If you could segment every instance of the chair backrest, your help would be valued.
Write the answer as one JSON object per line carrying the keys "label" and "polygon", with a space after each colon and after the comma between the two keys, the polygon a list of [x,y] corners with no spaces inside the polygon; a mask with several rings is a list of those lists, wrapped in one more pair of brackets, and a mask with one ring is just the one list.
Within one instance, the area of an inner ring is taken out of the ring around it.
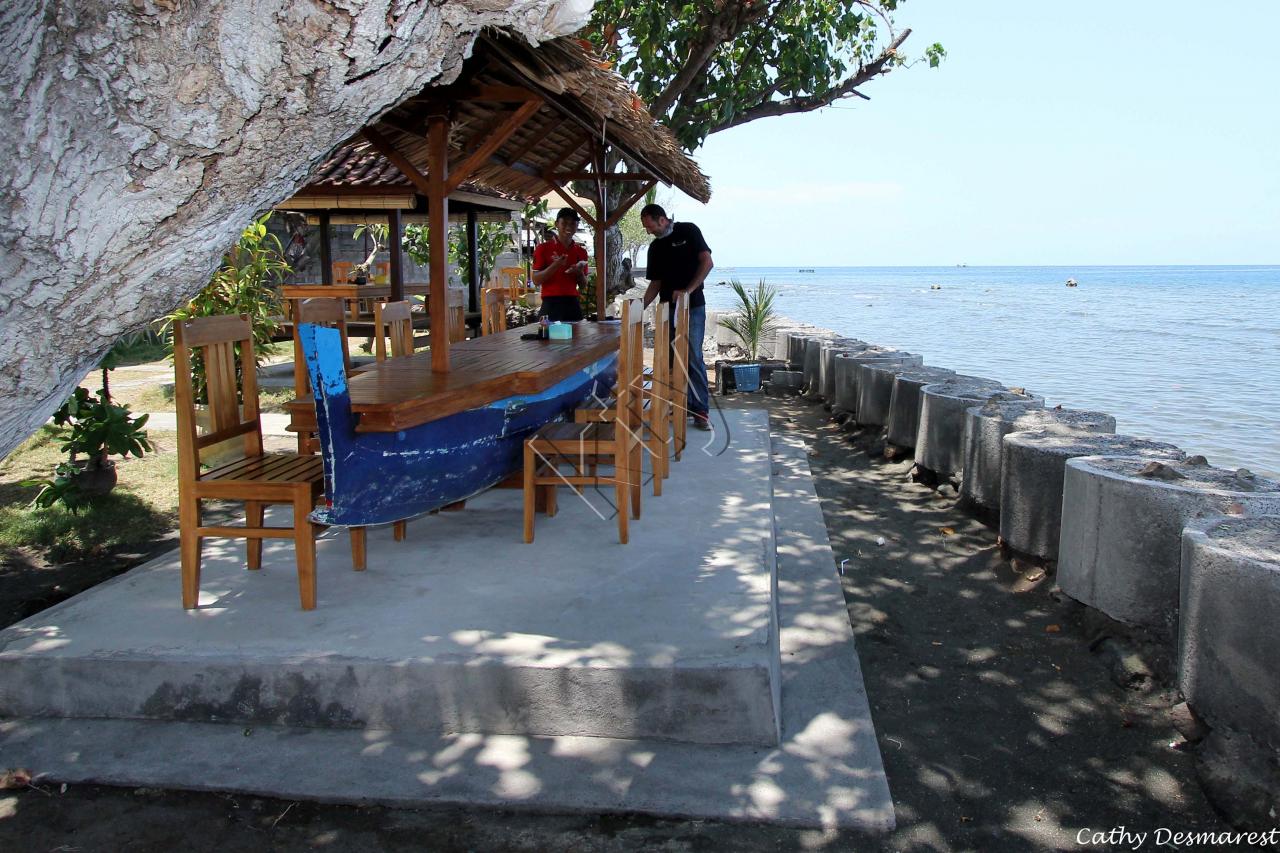
{"label": "chair backrest", "polygon": [[[411,305],[406,301],[384,303],[374,302],[374,316],[376,357],[378,361],[383,361],[390,357],[395,358],[412,355],[414,351],[414,344]],[[388,356],[387,342],[390,338],[390,352]]]}
{"label": "chair backrest", "polygon": [[374,264],[373,269],[374,271],[371,280],[381,284],[387,284],[390,280],[390,261],[384,261]]}
{"label": "chair backrest", "polygon": [[346,322],[347,320],[345,300],[340,298],[326,298],[314,297],[300,300],[291,300],[290,316],[293,323],[295,392],[299,398],[310,398],[311,392],[308,373],[301,345],[297,335],[297,328],[299,323],[311,323],[337,329],[340,334],[344,367],[350,373],[351,363]]}
{"label": "chair backrest", "polygon": [[448,288],[446,292],[449,318],[449,341],[455,343],[466,339],[466,319],[465,310],[467,294],[465,290],[456,288]]}
{"label": "chair backrest", "polygon": [[[196,318],[175,322],[173,329],[174,341],[175,387],[180,482],[193,482],[199,477],[201,449],[242,436],[244,456],[261,455],[263,446],[258,408],[258,394],[252,328],[247,314]],[[203,435],[198,430],[192,368],[192,352],[198,350],[206,378],[208,429]],[[242,379],[237,383],[237,344],[239,348],[239,371]]]}
{"label": "chair backrest", "polygon": [[337,261],[332,263],[333,282],[336,284],[343,284],[350,283],[351,277],[351,271],[354,265],[352,261]]}
{"label": "chair backrest", "polygon": [[509,294],[506,289],[499,287],[487,287],[482,292],[482,308],[481,335],[490,335],[507,329],[507,307]]}
{"label": "chair backrest", "polygon": [[678,450],[683,448],[687,429],[687,405],[690,332],[690,310],[688,294],[680,293],[675,296],[674,307],[662,306],[674,313],[669,381],[670,393],[669,400],[673,410],[672,419],[675,437]]}
{"label": "chair backrest", "polygon": [[619,436],[626,435],[638,440],[643,409],[643,299],[636,298],[624,301],[621,322],[616,414]]}
{"label": "chair backrest", "polygon": [[527,289],[525,284],[526,274],[526,268],[519,266],[504,267],[496,271],[494,278],[498,286],[507,290],[512,300],[517,299]]}

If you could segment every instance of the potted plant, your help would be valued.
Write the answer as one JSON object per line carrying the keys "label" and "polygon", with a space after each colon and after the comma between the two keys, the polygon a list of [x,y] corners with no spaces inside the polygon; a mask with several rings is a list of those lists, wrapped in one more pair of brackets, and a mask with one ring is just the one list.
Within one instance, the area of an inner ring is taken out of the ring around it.
{"label": "potted plant", "polygon": [[762,366],[759,359],[759,349],[764,336],[775,328],[775,316],[773,307],[777,294],[777,289],[767,284],[762,278],[755,289],[750,291],[736,279],[729,282],[738,298],[739,303],[736,313],[720,319],[720,325],[734,333],[739,339],[749,356],[745,361],[717,362],[718,383],[722,391],[729,386],[729,377],[721,368],[722,364],[729,368],[733,387],[741,391],[759,391],[762,379]]}
{"label": "potted plant", "polygon": [[47,507],[59,501],[74,511],[92,499],[109,493],[117,483],[115,464],[109,457],[113,455],[141,457],[153,448],[144,429],[149,415],[132,416],[127,406],[113,403],[106,385],[104,367],[104,387],[93,396],[84,388],[78,388],[53,415],[54,425],[70,428],[60,448],[70,456],[56,467],[52,479],[28,481],[30,485],[45,486],[35,499],[36,506]]}

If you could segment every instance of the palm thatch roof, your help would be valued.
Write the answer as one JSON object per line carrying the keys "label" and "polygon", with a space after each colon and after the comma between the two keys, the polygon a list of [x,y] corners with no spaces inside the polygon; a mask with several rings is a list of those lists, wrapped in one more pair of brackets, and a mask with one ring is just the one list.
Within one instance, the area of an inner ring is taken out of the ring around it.
{"label": "palm thatch roof", "polygon": [[450,119],[449,162],[461,163],[506,129],[504,141],[475,164],[459,190],[529,203],[545,195],[550,186],[563,185],[574,174],[581,180],[594,166],[601,141],[622,157],[627,174],[643,175],[676,187],[700,202],[710,200],[710,187],[706,176],[681,148],[672,133],[652,118],[640,99],[613,69],[576,38],[559,38],[534,47],[508,36],[486,34],[478,41],[457,82],[446,86],[430,87],[386,113],[363,132],[345,143],[317,170],[307,190],[421,188],[421,178],[430,172],[426,118],[447,109]]}

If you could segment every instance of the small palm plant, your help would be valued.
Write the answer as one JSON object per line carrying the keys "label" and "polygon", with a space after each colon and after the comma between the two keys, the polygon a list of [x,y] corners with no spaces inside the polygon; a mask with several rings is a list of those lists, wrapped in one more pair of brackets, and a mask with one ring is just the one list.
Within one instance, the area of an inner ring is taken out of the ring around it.
{"label": "small palm plant", "polygon": [[739,300],[738,313],[720,320],[720,324],[738,336],[748,353],[751,362],[757,362],[760,345],[764,336],[775,328],[774,302],[777,295],[777,289],[766,284],[765,280],[761,279],[754,291],[748,291],[742,283],[735,279],[730,283]]}

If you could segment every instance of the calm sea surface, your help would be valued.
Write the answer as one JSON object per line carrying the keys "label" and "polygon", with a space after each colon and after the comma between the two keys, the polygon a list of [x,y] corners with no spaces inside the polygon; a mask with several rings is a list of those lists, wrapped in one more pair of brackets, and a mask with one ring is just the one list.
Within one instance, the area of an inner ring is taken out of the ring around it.
{"label": "calm sea surface", "polygon": [[[1101,410],[1116,416],[1119,432],[1173,442],[1189,453],[1202,453],[1215,465],[1280,477],[1280,267],[1074,267],[820,268],[802,274],[793,268],[716,267],[706,295],[711,308],[732,308],[735,294],[720,282],[735,278],[752,287],[761,277],[779,288],[779,314],[874,343],[894,345],[923,355],[927,364],[989,377],[1042,394],[1048,405]],[[1078,287],[1066,288],[1067,278],[1077,279]]]}

